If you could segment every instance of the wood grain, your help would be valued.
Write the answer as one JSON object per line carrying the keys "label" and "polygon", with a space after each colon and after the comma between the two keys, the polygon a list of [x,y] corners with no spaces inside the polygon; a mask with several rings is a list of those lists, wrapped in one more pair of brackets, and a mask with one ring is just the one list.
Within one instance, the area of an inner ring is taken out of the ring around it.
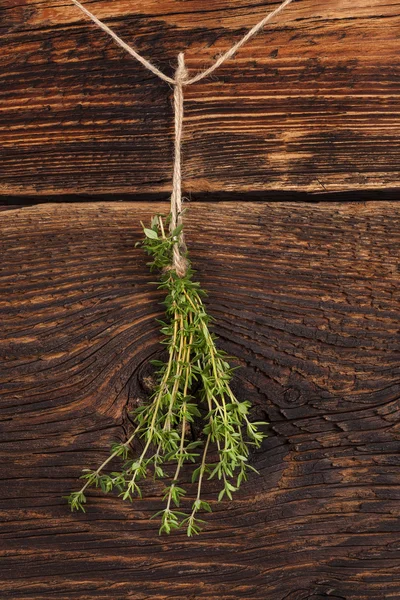
{"label": "wood grain", "polygon": [[144,254],[133,245],[141,236],[139,220],[148,221],[152,212],[166,210],[166,204],[117,203],[42,205],[3,212],[0,224],[0,283],[1,504],[4,516],[1,526],[2,599],[112,600],[174,598],[244,600],[394,600],[400,597],[399,277],[400,204],[388,202],[306,204],[257,202],[240,206],[236,203],[194,204],[188,213],[188,241],[199,279],[209,292],[208,303],[222,347],[237,358],[236,393],[254,404],[254,415],[270,420],[270,438],[251,460],[261,475],[253,475],[231,502],[216,503],[214,483],[206,491],[214,510],[201,537],[188,541],[183,532],[160,538],[151,515],[161,507],[159,487],[148,483],[145,498],[132,506],[92,491],[87,514],[70,514],[61,497],[75,487],[81,468],[99,464],[112,441],[123,440],[131,426],[127,412],[146,397],[149,360],[161,355],[155,318],[161,315],[161,293],[151,284]]}
{"label": "wood grain", "polygon": [[[321,2],[298,0],[282,14],[281,18],[239,52],[235,60],[224,65],[212,80],[187,88],[184,149],[184,177],[186,193],[214,191],[298,191],[320,193],[398,188],[399,166],[399,47],[400,7],[397,0],[346,0]],[[1,163],[0,194],[107,194],[165,192],[170,190],[172,143],[172,111],[169,88],[150,74],[83,17],[77,8],[68,2],[25,0],[3,0],[0,24]],[[143,54],[172,75],[178,52],[184,49],[191,74],[208,65],[277,3],[240,0],[144,0],[139,2],[93,0],[87,6]]]}

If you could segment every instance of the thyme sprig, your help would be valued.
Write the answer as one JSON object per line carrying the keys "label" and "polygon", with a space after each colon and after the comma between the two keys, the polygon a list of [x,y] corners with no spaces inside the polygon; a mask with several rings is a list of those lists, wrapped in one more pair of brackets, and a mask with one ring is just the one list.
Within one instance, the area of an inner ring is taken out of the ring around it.
{"label": "thyme sprig", "polygon": [[[171,266],[174,245],[179,243],[182,225],[178,226],[171,234],[166,234],[162,216],[158,215],[152,219],[151,228],[144,227],[145,239],[141,244],[152,259],[150,269],[161,271],[159,288],[165,291],[166,320],[160,322],[168,357],[166,361],[151,361],[156,368],[157,384],[148,404],[136,408],[132,413],[137,427],[125,442],[112,445],[110,456],[95,471],[86,469],[82,477],[85,482],[80,490],[72,493],[67,497],[71,510],[85,510],[87,487],[94,486],[106,493],[116,489],[125,501],[142,496],[141,483],[152,470],[154,479],[167,481],[162,495],[166,506],[153,517],[160,517],[160,533],[168,533],[184,526],[188,536],[199,533],[204,521],[197,516],[199,512],[211,512],[210,504],[203,499],[202,494],[205,480],[217,478],[222,486],[218,496],[219,502],[225,497],[232,500],[232,495],[246,478],[249,470],[257,471],[248,463],[250,446],[259,447],[265,435],[259,428],[265,422],[250,422],[249,417],[250,402],[236,399],[230,385],[234,369],[229,365],[226,353],[216,347],[216,336],[210,330],[211,317],[207,314],[203,301],[205,293],[193,278],[194,273],[189,260],[186,274],[180,278]],[[188,463],[193,464],[192,483],[197,483],[196,495],[188,512],[180,509],[186,493],[181,483],[182,468]],[[105,474],[104,469],[116,457],[123,462],[120,470]],[[143,448],[139,456],[134,456],[131,445],[136,437],[142,440]],[[193,438],[192,430],[201,421],[203,430],[197,440]],[[217,460],[208,458],[212,448]]]}

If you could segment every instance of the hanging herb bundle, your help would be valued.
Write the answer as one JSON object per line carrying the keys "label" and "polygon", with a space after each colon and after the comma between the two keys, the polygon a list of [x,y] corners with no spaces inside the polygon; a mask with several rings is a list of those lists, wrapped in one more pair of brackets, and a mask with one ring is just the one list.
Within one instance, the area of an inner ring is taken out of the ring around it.
{"label": "hanging herb bundle", "polygon": [[[175,132],[173,176],[171,200],[171,213],[164,223],[161,214],[153,218],[150,228],[144,227],[145,239],[142,245],[152,258],[151,269],[161,272],[159,287],[165,291],[166,320],[161,329],[168,355],[167,362],[155,361],[157,384],[148,404],[136,409],[133,414],[136,427],[126,442],[113,445],[110,456],[95,471],[85,470],[83,487],[67,497],[71,510],[85,510],[86,490],[89,486],[99,487],[106,493],[116,489],[124,500],[132,501],[135,496],[141,497],[141,482],[150,475],[166,482],[163,497],[166,506],[157,514],[161,520],[160,533],[169,533],[176,528],[185,527],[189,536],[199,533],[203,521],[196,516],[201,511],[211,511],[210,504],[201,498],[205,480],[217,478],[221,483],[218,501],[225,497],[232,499],[232,495],[246,478],[248,470],[256,470],[248,464],[250,446],[259,447],[265,435],[259,428],[262,422],[252,423],[249,419],[250,402],[236,399],[230,386],[233,370],[228,363],[226,354],[216,347],[216,339],[209,329],[211,319],[203,303],[205,293],[193,279],[193,272],[183,240],[182,205],[181,147],[183,126],[184,88],[209,76],[223,63],[234,56],[241,46],[262,30],[267,23],[293,1],[286,0],[249,30],[241,39],[222,55],[208,68],[189,78],[183,52],[178,54],[178,65],[173,78],[164,73],[125,42],[77,0],[71,0],[77,7],[147,69],[174,88],[174,117]],[[189,512],[183,512],[181,506],[186,492],[181,483],[185,463],[193,463],[192,484],[197,483],[197,491]],[[111,461],[118,458],[122,461],[120,470],[105,474],[104,470]],[[141,439],[144,447],[139,456],[135,456],[132,444],[135,439]],[[195,440],[190,433],[200,424],[200,433]]]}
{"label": "hanging herb bundle", "polygon": [[[185,527],[189,536],[200,532],[203,521],[196,516],[199,511],[211,511],[210,504],[201,498],[205,479],[218,479],[221,483],[218,501],[225,496],[230,499],[246,478],[248,470],[256,471],[248,462],[250,446],[259,447],[265,435],[259,428],[264,422],[253,423],[249,419],[250,402],[236,399],[230,385],[233,371],[224,352],[216,347],[216,339],[209,329],[210,319],[203,302],[204,292],[193,278],[193,271],[185,251],[182,256],[186,262],[185,274],[180,276],[172,267],[174,250],[179,246],[182,253],[182,223],[167,235],[162,216],[155,216],[150,228],[144,228],[145,239],[142,245],[151,258],[150,268],[161,272],[159,288],[165,291],[166,322],[161,322],[161,331],[168,354],[166,362],[152,361],[156,369],[157,384],[148,404],[139,407],[133,412],[136,428],[125,443],[113,445],[110,456],[94,471],[86,470],[82,477],[85,481],[83,487],[67,497],[71,510],[85,510],[86,489],[91,486],[100,488],[106,493],[116,489],[124,500],[132,501],[135,496],[142,496],[141,481],[151,474],[156,479],[167,481],[163,493],[165,508],[155,515],[161,518],[160,533],[169,533],[174,529]],[[188,513],[182,511],[181,502],[186,493],[181,482],[182,469],[185,463],[193,463],[192,483],[197,482],[197,491]],[[117,456],[122,462],[120,470],[105,474],[103,469]],[[135,438],[143,440],[143,448],[139,456],[134,455],[132,445]],[[200,436],[195,440],[191,435],[193,424],[202,423]],[[213,448],[216,461],[210,461],[209,456]]]}

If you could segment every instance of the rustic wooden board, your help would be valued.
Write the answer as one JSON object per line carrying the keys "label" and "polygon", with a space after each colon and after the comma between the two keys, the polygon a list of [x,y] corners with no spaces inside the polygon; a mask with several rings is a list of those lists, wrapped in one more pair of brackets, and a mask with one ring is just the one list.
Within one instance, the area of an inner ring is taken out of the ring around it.
{"label": "rustic wooden board", "polygon": [[199,278],[209,292],[208,306],[218,322],[215,328],[223,348],[239,358],[235,391],[253,402],[255,414],[270,420],[270,438],[251,459],[262,475],[252,476],[230,503],[215,504],[215,484],[206,489],[214,511],[202,536],[188,541],[184,533],[158,538],[156,522],[148,519],[161,506],[158,486],[147,485],[146,498],[131,505],[93,491],[87,515],[70,513],[61,497],[75,487],[81,468],[99,464],[112,440],[123,440],[131,425],[127,413],[147,392],[148,360],[160,354],[156,317],[160,315],[160,292],[151,284],[144,254],[133,246],[141,236],[139,222],[167,205],[105,203],[82,205],[44,205],[3,212],[0,222],[1,265],[0,270],[0,382],[2,431],[1,460],[1,503],[5,518],[1,525],[2,599],[108,600],[186,598],[261,600],[393,600],[400,597],[399,275],[400,205],[395,203],[257,203],[240,206],[236,203],[194,204],[188,214],[188,239]]}
{"label": "rustic wooden board", "polygon": [[[185,191],[273,191],[340,192],[346,190],[388,189],[399,185],[399,43],[400,13],[398,0],[348,0],[334,1],[297,0],[264,32],[246,46],[210,80],[187,89],[184,150]],[[152,76],[92,24],[69,2],[26,0],[2,0],[0,29],[1,159],[0,194],[47,194],[164,192],[170,189],[172,142],[172,112],[169,87]],[[185,49],[188,66],[192,74],[207,65],[278,3],[241,0],[143,0],[138,2],[93,0],[87,6],[144,55],[152,59],[165,71],[172,75],[178,52]]]}

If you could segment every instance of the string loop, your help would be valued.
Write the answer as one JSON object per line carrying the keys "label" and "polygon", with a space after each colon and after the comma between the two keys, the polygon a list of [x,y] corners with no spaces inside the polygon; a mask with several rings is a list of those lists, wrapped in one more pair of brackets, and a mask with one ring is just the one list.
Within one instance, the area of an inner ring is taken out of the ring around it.
{"label": "string loop", "polygon": [[[265,25],[287,7],[293,0],[284,0],[277,8],[268,14],[255,25],[235,44],[222,55],[208,68],[194,76],[185,80],[185,85],[190,85],[199,81],[207,77],[222,65],[226,60],[233,57],[242,46],[264,28]],[[165,74],[152,63],[142,56],[134,49],[123,41],[120,37],[105,24],[94,15],[77,0],[71,1],[100,28],[113,38],[115,41],[146,68],[167,83],[174,85],[175,80]]]}
{"label": "string loop", "polygon": [[[173,175],[171,199],[171,217],[170,228],[171,234],[182,222],[182,181],[181,154],[184,108],[184,99],[183,88],[207,77],[217,69],[227,60],[232,57],[245,43],[262,30],[264,26],[294,0],[284,0],[275,10],[268,14],[254,26],[235,44],[222,55],[208,68],[189,79],[182,51],[178,56],[178,64],[174,78],[168,76],[126,43],[106,25],[96,17],[77,0],[71,1],[100,28],[109,35],[123,48],[147,69],[164,81],[174,86],[174,118],[175,130]],[[182,231],[178,236],[178,240],[173,249],[173,260],[172,267],[179,277],[183,277],[187,270],[187,262],[184,256],[186,248]]]}

